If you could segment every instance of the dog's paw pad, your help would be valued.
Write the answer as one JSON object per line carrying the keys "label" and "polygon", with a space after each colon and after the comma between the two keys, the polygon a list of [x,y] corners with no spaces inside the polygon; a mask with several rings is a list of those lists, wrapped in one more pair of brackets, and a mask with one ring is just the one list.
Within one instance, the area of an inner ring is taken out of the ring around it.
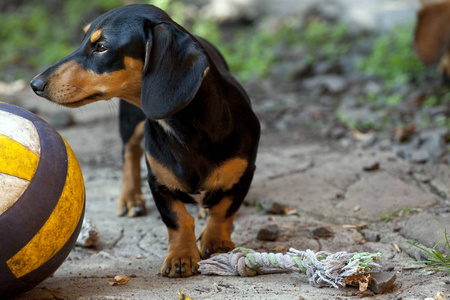
{"label": "dog's paw pad", "polygon": [[235,244],[231,241],[216,241],[218,240],[207,243],[202,243],[201,248],[201,255],[202,259],[206,259],[210,257],[212,254],[219,253],[225,253],[229,252],[235,248]]}
{"label": "dog's paw pad", "polygon": [[181,277],[187,277],[199,274],[198,269],[198,263],[200,259],[199,255],[189,256],[183,255],[185,256],[179,256],[173,255],[175,256],[170,256],[166,257],[165,261],[161,269],[162,276],[174,278]]}

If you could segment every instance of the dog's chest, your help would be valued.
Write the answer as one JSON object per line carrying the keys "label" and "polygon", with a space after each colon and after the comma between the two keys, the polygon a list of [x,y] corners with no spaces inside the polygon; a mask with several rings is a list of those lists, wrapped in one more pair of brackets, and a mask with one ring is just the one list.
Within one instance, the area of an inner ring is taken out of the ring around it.
{"label": "dog's chest", "polygon": [[[204,192],[221,190],[224,191],[230,190],[240,179],[247,169],[248,164],[248,160],[238,157],[229,159],[221,163],[216,167],[211,169],[206,175],[201,176],[199,171],[197,174],[188,173],[181,169],[180,168],[174,168],[163,164],[147,153],[147,158],[152,172],[158,183],[172,190],[178,190],[189,194],[193,194],[195,199],[200,201],[204,197]],[[195,176],[195,183],[191,180]]]}

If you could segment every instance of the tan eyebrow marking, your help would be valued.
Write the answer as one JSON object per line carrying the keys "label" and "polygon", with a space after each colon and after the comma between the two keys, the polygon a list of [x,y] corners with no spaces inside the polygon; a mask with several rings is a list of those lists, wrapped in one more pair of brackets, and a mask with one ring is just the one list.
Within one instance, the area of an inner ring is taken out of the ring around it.
{"label": "tan eyebrow marking", "polygon": [[90,40],[93,44],[94,43],[99,40],[100,36],[101,38],[102,30],[97,30],[91,35]]}
{"label": "tan eyebrow marking", "polygon": [[83,30],[85,34],[89,31],[91,24],[86,25],[83,29]]}

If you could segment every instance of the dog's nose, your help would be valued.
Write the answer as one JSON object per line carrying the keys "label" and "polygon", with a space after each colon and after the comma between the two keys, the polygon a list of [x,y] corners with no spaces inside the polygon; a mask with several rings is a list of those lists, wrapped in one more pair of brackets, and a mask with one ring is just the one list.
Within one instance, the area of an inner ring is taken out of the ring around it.
{"label": "dog's nose", "polygon": [[47,86],[46,81],[40,76],[39,76],[35,78],[30,82],[31,87],[35,93],[39,96],[43,96],[45,89]]}

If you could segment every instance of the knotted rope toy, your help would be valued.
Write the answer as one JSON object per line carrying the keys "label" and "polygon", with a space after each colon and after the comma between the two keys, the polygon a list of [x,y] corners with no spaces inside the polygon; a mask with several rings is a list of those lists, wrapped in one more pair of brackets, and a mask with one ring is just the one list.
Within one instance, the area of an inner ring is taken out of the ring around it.
{"label": "knotted rope toy", "polygon": [[215,255],[205,260],[199,262],[199,270],[202,275],[243,276],[245,277],[266,274],[296,272],[300,272],[306,274],[311,285],[315,287],[327,287],[340,288],[355,282],[355,278],[361,275],[365,278],[371,272],[376,272],[380,270],[381,266],[375,262],[381,258],[381,253],[349,253],[343,251],[333,254],[323,251],[315,253],[311,250],[301,251],[290,248],[288,253],[284,254],[280,253],[261,253],[245,248],[237,248],[228,253]]}

